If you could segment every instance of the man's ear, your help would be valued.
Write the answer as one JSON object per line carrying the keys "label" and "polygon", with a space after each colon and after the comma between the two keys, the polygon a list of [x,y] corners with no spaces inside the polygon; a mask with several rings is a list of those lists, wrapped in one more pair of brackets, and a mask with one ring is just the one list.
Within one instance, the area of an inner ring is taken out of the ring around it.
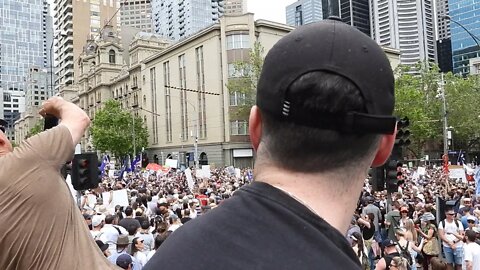
{"label": "man's ear", "polygon": [[378,167],[384,164],[391,154],[395,140],[396,135],[397,131],[397,127],[396,126],[393,134],[382,135],[382,137],[380,140],[374,160],[372,162],[371,167]]}
{"label": "man's ear", "polygon": [[257,150],[261,140],[262,132],[262,124],[261,113],[258,107],[254,105],[251,109],[249,119],[249,129],[250,139],[253,147],[256,152]]}

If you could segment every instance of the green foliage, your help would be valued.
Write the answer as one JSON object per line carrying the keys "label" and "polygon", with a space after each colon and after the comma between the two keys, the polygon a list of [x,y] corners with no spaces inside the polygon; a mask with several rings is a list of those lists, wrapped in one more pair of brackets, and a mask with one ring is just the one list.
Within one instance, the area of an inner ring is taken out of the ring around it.
{"label": "green foliage", "polygon": [[34,127],[33,127],[27,132],[26,139],[31,137],[43,131],[44,125],[44,120],[42,117],[35,125]]}
{"label": "green foliage", "polygon": [[235,95],[235,94],[246,97],[237,105],[237,109],[233,112],[234,118],[243,119],[247,119],[251,108],[255,103],[257,86],[263,65],[264,59],[264,49],[259,42],[255,42],[253,47],[250,52],[248,61],[244,62],[236,62],[234,65],[234,75],[229,80],[227,84],[230,95]]}
{"label": "green foliage", "polygon": [[[417,157],[422,157],[427,142],[433,143],[442,148],[443,140],[443,101],[440,89],[441,76],[437,66],[418,65],[415,69],[419,72],[413,75],[408,68],[400,66],[396,71],[395,93],[396,97],[395,114],[400,117],[408,116],[410,120],[411,139],[412,144],[408,149]],[[453,127],[452,131],[455,149],[469,151],[479,141],[480,117],[480,109],[476,105],[480,100],[480,80],[475,76],[469,76],[465,78],[448,73],[444,75],[446,104],[447,110],[447,125]]]}
{"label": "green foliage", "polygon": [[[143,121],[140,117],[135,117],[134,121],[133,120],[132,115],[127,111],[121,108],[120,103],[114,100],[110,100],[105,103],[103,108],[97,112],[93,121],[91,128],[91,132],[94,148],[103,152],[109,152],[113,154],[118,158],[122,158],[129,154],[133,154],[134,148],[133,140],[135,135],[135,144],[137,153],[139,153],[141,148],[147,146],[148,133]],[[132,133],[134,129],[136,133]],[[133,121],[135,125],[133,127]]]}

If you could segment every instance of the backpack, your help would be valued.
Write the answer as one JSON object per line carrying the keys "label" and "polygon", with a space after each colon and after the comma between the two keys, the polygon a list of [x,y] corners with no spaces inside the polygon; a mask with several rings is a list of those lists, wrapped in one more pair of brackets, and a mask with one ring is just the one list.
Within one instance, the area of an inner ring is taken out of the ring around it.
{"label": "backpack", "polygon": [[[457,227],[457,231],[460,226],[459,225],[459,221],[456,219],[454,219],[456,227]],[[441,223],[443,229],[445,229],[445,220],[442,220]]]}
{"label": "backpack", "polygon": [[407,241],[407,243],[405,247],[403,248],[397,241],[397,247],[399,248],[399,252],[401,256],[407,259],[409,267],[413,265],[413,262],[412,257],[408,249],[410,241]]}

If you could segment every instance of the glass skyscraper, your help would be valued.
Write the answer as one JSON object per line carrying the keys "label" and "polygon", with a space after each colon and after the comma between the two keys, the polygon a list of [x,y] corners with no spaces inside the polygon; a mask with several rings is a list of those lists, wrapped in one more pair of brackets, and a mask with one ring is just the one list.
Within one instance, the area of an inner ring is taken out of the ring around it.
{"label": "glass skyscraper", "polygon": [[49,15],[49,4],[44,0],[1,0],[0,5],[0,107],[1,111],[0,116],[4,118],[9,124],[9,131],[7,134],[11,139],[13,132],[12,126],[14,121],[25,108],[24,100],[28,74],[31,66],[47,67],[50,63],[48,55],[48,40],[51,40],[51,19]]}
{"label": "glass skyscraper", "polygon": [[480,49],[471,35],[460,26],[453,21],[455,21],[462,25],[475,36],[480,38],[480,2],[472,0],[449,0],[449,14],[451,18],[450,24],[452,48],[453,72],[464,75],[470,74],[469,59],[479,57],[480,55]]}

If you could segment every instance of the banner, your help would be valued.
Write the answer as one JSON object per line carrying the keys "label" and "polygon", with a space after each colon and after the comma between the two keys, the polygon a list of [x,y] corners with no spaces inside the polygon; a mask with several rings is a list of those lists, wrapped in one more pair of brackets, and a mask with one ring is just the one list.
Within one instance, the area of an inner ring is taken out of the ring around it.
{"label": "banner", "polygon": [[239,168],[235,168],[235,175],[237,179],[240,179],[241,177],[241,170]]}
{"label": "banner", "polygon": [[202,174],[204,178],[210,178],[211,176],[210,166],[208,165],[202,165]]}
{"label": "banner", "polygon": [[424,167],[418,167],[417,171],[418,173],[418,175],[425,175],[426,173],[426,168]]}
{"label": "banner", "polygon": [[174,168],[178,168],[178,160],[170,159],[166,159],[165,164],[166,167]]}
{"label": "banner", "polygon": [[464,166],[460,166],[450,165],[449,168],[449,178],[454,179],[461,179],[465,184],[467,181],[465,171],[463,167]]}
{"label": "banner", "polygon": [[192,191],[194,186],[194,181],[192,175],[192,170],[191,172],[190,168],[188,168],[184,171],[187,179],[187,183],[190,190]]}
{"label": "banner", "polygon": [[121,189],[123,190],[117,190],[113,191],[113,197],[112,202],[113,206],[119,205],[125,207],[129,205],[127,190],[125,189]]}

